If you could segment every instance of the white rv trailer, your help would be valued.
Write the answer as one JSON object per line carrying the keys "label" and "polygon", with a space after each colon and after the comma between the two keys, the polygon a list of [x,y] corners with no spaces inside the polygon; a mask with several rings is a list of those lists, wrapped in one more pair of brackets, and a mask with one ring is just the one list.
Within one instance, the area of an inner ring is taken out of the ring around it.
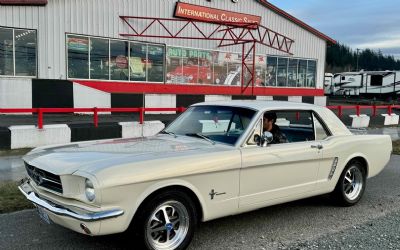
{"label": "white rv trailer", "polygon": [[326,95],[334,95],[357,96],[361,95],[368,96],[388,96],[397,94],[400,90],[400,71],[370,71],[350,72],[346,72],[334,74],[328,73],[325,74],[324,90]]}

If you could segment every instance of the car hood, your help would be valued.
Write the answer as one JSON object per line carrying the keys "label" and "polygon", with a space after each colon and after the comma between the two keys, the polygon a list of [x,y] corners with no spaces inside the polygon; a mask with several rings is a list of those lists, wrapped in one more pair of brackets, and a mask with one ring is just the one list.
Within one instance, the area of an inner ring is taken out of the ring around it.
{"label": "car hood", "polygon": [[173,157],[186,156],[189,154],[197,154],[227,150],[230,146],[218,144],[213,145],[211,143],[201,139],[182,136],[175,137],[170,135],[156,135],[158,136],[137,138],[94,141],[70,144],[52,147],[44,147],[35,149],[22,158],[28,164],[52,173],[59,175],[72,174],[77,170],[90,172],[94,172],[98,169],[103,169],[108,167],[130,163],[147,161]]}

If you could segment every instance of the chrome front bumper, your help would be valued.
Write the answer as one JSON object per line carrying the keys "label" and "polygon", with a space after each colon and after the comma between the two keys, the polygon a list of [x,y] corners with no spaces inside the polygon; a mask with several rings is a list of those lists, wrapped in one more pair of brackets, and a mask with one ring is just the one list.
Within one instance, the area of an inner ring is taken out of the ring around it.
{"label": "chrome front bumper", "polygon": [[48,201],[40,198],[35,194],[30,186],[28,181],[24,181],[19,187],[19,189],[25,197],[35,205],[43,208],[57,215],[69,217],[75,219],[82,221],[90,222],[103,220],[118,217],[124,214],[123,210],[116,209],[105,211],[99,212],[95,212],[77,213],[70,210],[59,205],[53,204]]}

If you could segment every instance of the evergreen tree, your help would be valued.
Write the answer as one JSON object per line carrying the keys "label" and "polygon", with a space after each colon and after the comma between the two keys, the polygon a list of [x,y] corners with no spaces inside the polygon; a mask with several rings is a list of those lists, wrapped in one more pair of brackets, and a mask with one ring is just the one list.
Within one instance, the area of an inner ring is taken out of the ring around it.
{"label": "evergreen tree", "polygon": [[327,66],[326,71],[330,73],[338,73],[348,71],[356,71],[357,67],[357,56],[358,58],[358,69],[361,70],[362,69],[368,71],[391,70],[400,70],[400,60],[396,60],[394,56],[388,55],[389,56],[383,55],[382,50],[376,51],[369,49],[363,50],[358,54],[349,47],[345,45],[338,43],[339,44],[332,45],[328,47],[326,61],[327,59]]}

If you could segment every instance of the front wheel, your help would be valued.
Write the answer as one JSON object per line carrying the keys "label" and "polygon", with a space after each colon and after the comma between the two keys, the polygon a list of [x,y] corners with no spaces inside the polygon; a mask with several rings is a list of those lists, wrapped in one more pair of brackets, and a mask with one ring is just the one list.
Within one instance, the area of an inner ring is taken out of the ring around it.
{"label": "front wheel", "polygon": [[348,164],[345,168],[340,177],[335,189],[333,193],[334,198],[340,205],[347,206],[351,206],[356,204],[361,198],[364,192],[366,184],[366,173],[361,163],[357,161],[353,161]]}
{"label": "front wheel", "polygon": [[168,192],[158,194],[149,200],[141,209],[138,222],[136,225],[136,230],[142,230],[138,232],[142,241],[147,249],[156,250],[166,250],[185,249],[191,242],[197,220],[197,215],[195,206],[191,198],[186,193],[178,191],[166,191]]}

